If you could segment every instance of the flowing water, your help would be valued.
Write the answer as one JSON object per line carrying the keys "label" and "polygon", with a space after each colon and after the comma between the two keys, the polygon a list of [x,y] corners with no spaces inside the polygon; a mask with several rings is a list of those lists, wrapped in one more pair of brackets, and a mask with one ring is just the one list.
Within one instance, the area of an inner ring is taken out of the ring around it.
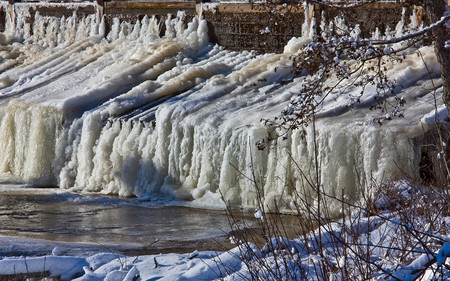
{"label": "flowing water", "polygon": [[[391,66],[389,75],[396,78],[405,89],[402,93],[406,97],[405,118],[395,120],[381,127],[371,121],[378,115],[363,106],[353,112],[345,112],[345,97],[332,96],[325,102],[313,135],[312,126],[294,132],[285,140],[270,144],[265,150],[259,151],[254,144],[267,136],[267,130],[260,122],[261,118],[276,116],[307,81],[307,77],[294,75],[291,58],[298,48],[310,41],[313,30],[308,19],[303,28],[305,35],[290,42],[282,54],[258,54],[246,51],[232,52],[208,43],[206,21],[195,18],[186,26],[182,12],[161,22],[155,18],[145,17],[136,23],[115,21],[107,35],[104,21],[97,16],[57,18],[36,15],[33,25],[25,20],[30,12],[26,5],[16,3],[12,19],[7,13],[6,31],[1,34],[0,57],[0,173],[2,181],[30,183],[34,186],[53,186],[73,192],[133,196],[150,200],[157,198],[184,200],[199,208],[224,208],[221,196],[229,203],[252,208],[257,204],[254,182],[243,176],[254,171],[264,179],[262,187],[266,205],[273,206],[274,200],[295,201],[295,189],[301,189],[300,173],[314,170],[314,142],[318,145],[321,181],[326,191],[337,196],[344,194],[356,200],[373,180],[401,178],[403,172],[414,174],[419,166],[421,137],[424,131],[419,118],[434,109],[436,95],[441,95],[442,89],[434,90],[430,74],[420,61],[412,58]],[[50,225],[46,232],[57,240],[73,230],[91,226],[77,234],[82,240],[91,235],[109,237],[114,241],[123,239],[122,235],[136,235],[157,222],[137,215],[139,207],[121,207],[122,213],[110,206],[70,205],[76,210],[65,210],[66,201],[59,201],[57,197],[39,195],[12,197],[5,195],[1,198],[18,226],[12,233],[5,227],[3,234],[12,235],[23,228],[20,223],[38,217],[46,224],[46,214],[55,209],[70,217],[62,228]],[[181,208],[163,208],[146,210],[165,222],[165,216],[180,217],[173,223],[158,227],[157,231],[170,232],[172,227],[180,229],[194,211]],[[431,47],[422,50],[433,79],[439,76],[439,68]],[[136,230],[109,221],[112,215],[136,221]],[[215,225],[214,215],[199,214],[191,217],[208,217],[205,223],[193,218],[192,225]],[[29,201],[35,206],[23,214],[13,207]],[[41,229],[37,226],[30,226],[37,239]],[[158,36],[162,24],[167,32],[163,37]],[[100,223],[94,226],[87,223],[93,218]],[[310,191],[302,189],[306,198]],[[53,206],[46,209],[44,201]],[[351,87],[347,96],[354,94]]]}

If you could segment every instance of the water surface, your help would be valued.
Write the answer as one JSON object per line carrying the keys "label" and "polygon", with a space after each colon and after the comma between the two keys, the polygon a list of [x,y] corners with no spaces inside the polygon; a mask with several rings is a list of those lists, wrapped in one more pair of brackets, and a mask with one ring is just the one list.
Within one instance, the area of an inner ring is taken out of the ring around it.
{"label": "water surface", "polygon": [[[177,206],[172,202],[151,201],[133,198],[94,197],[68,193],[62,193],[57,189],[12,189],[0,190],[0,236],[18,239],[12,242],[4,238],[5,243],[10,245],[0,251],[1,255],[32,254],[43,254],[52,250],[55,245],[61,248],[68,253],[85,250],[94,251],[104,251],[109,250],[128,254],[133,253],[186,252],[197,249],[219,249],[233,246],[226,241],[229,230],[228,221],[224,211],[199,209]],[[62,242],[68,245],[58,243]]]}

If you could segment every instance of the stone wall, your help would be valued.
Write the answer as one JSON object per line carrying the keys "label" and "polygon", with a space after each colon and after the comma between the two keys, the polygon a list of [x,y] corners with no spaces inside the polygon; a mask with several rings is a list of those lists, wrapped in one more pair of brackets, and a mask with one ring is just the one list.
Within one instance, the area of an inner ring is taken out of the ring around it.
{"label": "stone wall", "polygon": [[[103,11],[106,22],[106,29],[108,33],[111,26],[113,18],[120,18],[121,20],[134,22],[142,19],[145,15],[152,16],[156,16],[159,20],[163,21],[167,18],[169,14],[176,16],[179,11],[185,11],[186,17],[185,19],[187,23],[196,15],[196,7],[195,2],[166,2],[144,1],[140,2],[132,1],[109,1],[103,3]],[[165,33],[164,25],[162,25],[161,36]]]}
{"label": "stone wall", "polygon": [[278,52],[282,51],[287,42],[294,36],[301,36],[301,27],[304,21],[304,9],[300,6],[276,6],[270,7],[266,6],[246,5],[219,5],[209,9],[203,10],[203,15],[208,22],[211,41],[227,48],[235,50],[250,49],[256,50],[262,52]]}
{"label": "stone wall", "polygon": [[[304,8],[297,5],[282,6],[278,5],[266,5],[262,6],[237,4],[219,4],[203,11],[204,17],[208,20],[210,27],[211,40],[230,49],[252,49],[264,52],[281,52],[286,44],[293,36],[297,37],[301,36],[302,25],[304,21]],[[323,17],[328,24],[336,17],[343,17],[347,26],[354,28],[357,24],[361,30],[362,37],[370,37],[377,28],[383,33],[388,26],[393,30],[402,18],[403,9],[406,8],[406,17],[407,21],[414,10],[416,10],[420,23],[423,19],[423,8],[405,3],[385,2],[368,4],[346,9],[333,8],[316,5],[310,7],[309,17],[315,16],[316,22],[316,33],[320,34],[320,23]]]}
{"label": "stone wall", "polygon": [[[92,5],[88,6],[80,6],[75,8],[71,7],[64,7],[63,5],[53,6],[49,6],[48,4],[42,3],[38,3],[35,7],[37,8],[31,8],[40,12],[38,13],[42,16],[67,17],[72,16],[74,12],[77,14],[77,17],[81,18],[87,15],[93,14],[96,13],[96,7]],[[32,15],[32,19],[34,17],[34,13],[29,13]]]}
{"label": "stone wall", "polygon": [[372,3],[352,8],[342,9],[338,8],[322,7],[315,6],[315,14],[316,18],[320,18],[324,16],[327,22],[331,21],[336,17],[340,17],[344,18],[347,25],[351,27],[355,27],[358,24],[361,30],[362,37],[370,37],[377,27],[383,33],[389,25],[391,30],[395,30],[396,25],[402,18],[402,14],[404,7],[406,10],[406,18],[408,22],[410,20],[410,16],[415,9],[420,23],[423,21],[423,8],[420,6],[416,6],[407,2],[403,3],[389,2],[381,2],[379,3]]}
{"label": "stone wall", "polygon": [[[298,4],[285,5],[269,4],[261,5],[241,3],[196,3],[192,1],[173,2],[137,1],[102,1],[98,0],[89,5],[80,5],[75,8],[69,8],[42,3],[35,3],[35,10],[45,16],[67,16],[72,15],[74,9],[79,17],[94,13],[100,9],[105,16],[107,29],[111,26],[113,17],[118,17],[122,20],[135,21],[142,18],[146,15],[154,15],[164,21],[168,14],[176,15],[178,11],[182,10],[186,11],[186,22],[197,14],[202,14],[208,22],[209,28],[209,36],[211,41],[232,50],[256,50],[260,52],[282,52],[285,45],[293,36],[297,37],[301,36],[301,27],[304,21],[304,8]],[[339,16],[343,16],[348,26],[353,27],[359,24],[363,37],[369,37],[374,31],[377,26],[382,33],[388,26],[393,30],[402,17],[403,6],[407,9],[406,15],[408,20],[411,13],[415,9],[419,16],[419,20],[422,21],[422,7],[407,3],[385,2],[368,4],[346,9],[328,8],[316,5],[311,7],[309,17],[315,16],[317,23],[316,27],[319,35],[319,25],[323,16],[328,22]],[[4,30],[6,11],[0,9],[0,31]],[[55,0],[50,2],[68,2]],[[165,34],[163,28],[161,35]]]}
{"label": "stone wall", "polygon": [[5,9],[3,9],[0,5],[0,31],[3,31],[5,28],[6,13]]}
{"label": "stone wall", "polygon": [[[74,5],[70,6],[58,5],[60,3],[64,1],[60,1],[46,2],[48,3],[33,1],[26,1],[31,3],[29,5],[30,17],[26,20],[31,23],[35,22],[34,21],[35,11],[38,11],[40,15],[45,16],[65,17],[72,16],[74,12],[77,14],[77,17],[83,17],[87,15],[96,13],[96,5]],[[10,12],[8,7],[4,10],[0,7],[0,31],[4,31],[5,27],[6,15]],[[7,2],[6,0],[1,2]]]}

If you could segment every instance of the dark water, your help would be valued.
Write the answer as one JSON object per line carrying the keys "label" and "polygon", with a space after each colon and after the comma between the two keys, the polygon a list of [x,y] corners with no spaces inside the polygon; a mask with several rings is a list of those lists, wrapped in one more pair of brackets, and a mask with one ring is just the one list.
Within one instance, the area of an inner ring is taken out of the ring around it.
{"label": "dark water", "polygon": [[[182,253],[196,250],[223,250],[232,246],[227,240],[229,229],[228,221],[224,211],[205,210],[176,206],[134,199],[126,199],[102,197],[92,197],[73,194],[58,194],[24,191],[0,191],[0,236],[4,238],[0,245],[0,255],[29,255],[46,254],[56,246],[61,249],[63,253],[70,254],[91,251],[89,252],[109,251],[128,254],[144,254],[174,252]],[[11,241],[4,237],[12,237]]]}

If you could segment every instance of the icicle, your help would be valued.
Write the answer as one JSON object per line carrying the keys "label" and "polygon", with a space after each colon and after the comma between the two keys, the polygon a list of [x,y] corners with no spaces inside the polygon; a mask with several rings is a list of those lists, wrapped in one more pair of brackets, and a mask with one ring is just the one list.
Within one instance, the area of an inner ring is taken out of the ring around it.
{"label": "icicle", "polygon": [[114,18],[113,21],[112,27],[111,28],[111,32],[108,34],[107,39],[110,41],[114,41],[118,39],[119,38],[120,26],[120,20],[118,18]]}
{"label": "icicle", "polygon": [[350,32],[350,36],[355,39],[358,40],[360,39],[361,32],[360,25],[358,24],[356,24],[355,28]]}
{"label": "icicle", "polygon": [[405,7],[403,7],[402,11],[402,15],[401,20],[397,23],[395,31],[395,36],[397,37],[401,37],[404,33],[404,29],[406,21],[406,16],[407,8]]}
{"label": "icicle", "polygon": [[410,31],[414,31],[418,30],[419,26],[419,22],[416,10],[414,9],[413,8],[413,12],[410,18],[410,25],[409,23],[408,27]]}
{"label": "icicle", "polygon": [[378,27],[377,27],[375,31],[372,34],[372,39],[377,40],[381,40],[382,36],[381,37],[381,33]]}

